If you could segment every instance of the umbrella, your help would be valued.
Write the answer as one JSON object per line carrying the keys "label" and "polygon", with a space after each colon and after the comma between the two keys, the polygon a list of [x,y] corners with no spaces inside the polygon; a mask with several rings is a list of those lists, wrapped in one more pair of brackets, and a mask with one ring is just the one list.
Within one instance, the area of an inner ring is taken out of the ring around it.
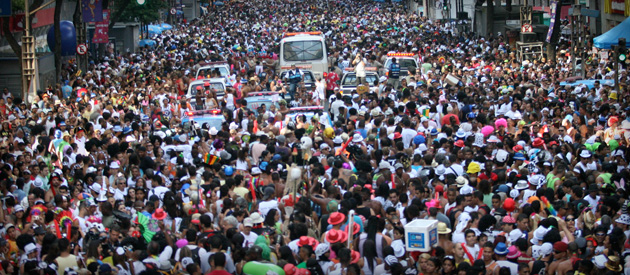
{"label": "umbrella", "polygon": [[214,5],[219,6],[223,6],[224,4],[224,2],[222,1],[216,1],[215,0]]}
{"label": "umbrella", "polygon": [[156,45],[156,41],[149,39],[142,39],[144,40],[140,40],[138,45],[141,47],[146,47],[144,46],[153,47]]}
{"label": "umbrella", "polygon": [[171,25],[166,23],[163,23],[159,26],[164,30],[171,30],[173,27]]}
{"label": "umbrella", "polygon": [[157,25],[149,25],[148,28],[148,32],[150,36],[161,34],[163,30],[162,27],[161,27]]}
{"label": "umbrella", "polygon": [[456,115],[452,114],[448,114],[443,117],[442,118],[442,125],[450,125],[450,117],[454,117],[455,121],[455,122],[458,126],[460,123],[459,119]]}

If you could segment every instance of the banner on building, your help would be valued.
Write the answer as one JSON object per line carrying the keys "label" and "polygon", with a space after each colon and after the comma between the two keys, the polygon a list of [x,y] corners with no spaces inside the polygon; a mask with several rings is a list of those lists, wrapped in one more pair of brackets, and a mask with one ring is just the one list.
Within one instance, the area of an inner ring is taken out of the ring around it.
{"label": "banner on building", "polygon": [[110,10],[103,10],[102,15],[103,20],[95,24],[95,29],[92,43],[108,43],[109,39],[108,31],[109,27],[110,19]]}
{"label": "banner on building", "polygon": [[550,1],[550,22],[548,32],[545,41],[550,44],[553,33],[554,26],[555,24],[555,20],[557,9],[558,2],[554,0]]}
{"label": "banner on building", "polygon": [[611,12],[609,12],[613,14],[617,14],[624,15],[625,13],[626,5],[625,0],[611,0]]}
{"label": "banner on building", "polygon": [[82,10],[82,16],[83,22],[87,23],[92,22],[99,22],[103,21],[103,17],[102,0],[81,0]]}

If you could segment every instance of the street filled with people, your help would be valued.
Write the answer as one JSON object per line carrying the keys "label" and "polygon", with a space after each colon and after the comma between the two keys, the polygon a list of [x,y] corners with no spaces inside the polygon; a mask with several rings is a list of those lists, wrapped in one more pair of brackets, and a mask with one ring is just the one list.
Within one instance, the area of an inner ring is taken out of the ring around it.
{"label": "street filled with people", "polygon": [[477,275],[530,274],[630,274],[630,216],[628,212],[630,185],[630,97],[626,64],[620,64],[616,88],[614,66],[594,53],[584,65],[588,82],[573,83],[574,68],[566,41],[559,43],[555,56],[531,55],[522,61],[503,34],[482,34],[470,29],[470,20],[431,20],[408,9],[408,2],[380,3],[369,0],[269,0],[225,2],[225,6],[209,6],[207,14],[148,37],[156,44],[127,51],[108,48],[104,54],[91,56],[88,69],[81,72],[74,61],[63,65],[63,81],[26,100],[5,87],[0,98],[0,190],[2,194],[0,261],[2,274],[133,274],[288,275],[473,274]]}

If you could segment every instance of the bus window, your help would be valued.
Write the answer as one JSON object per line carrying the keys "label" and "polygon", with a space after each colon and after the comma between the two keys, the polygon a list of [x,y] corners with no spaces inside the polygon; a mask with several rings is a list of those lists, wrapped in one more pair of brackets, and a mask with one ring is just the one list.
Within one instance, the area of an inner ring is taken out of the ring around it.
{"label": "bus window", "polygon": [[323,45],[321,41],[297,41],[293,42],[284,42],[284,61],[298,61],[321,60],[323,57]]}

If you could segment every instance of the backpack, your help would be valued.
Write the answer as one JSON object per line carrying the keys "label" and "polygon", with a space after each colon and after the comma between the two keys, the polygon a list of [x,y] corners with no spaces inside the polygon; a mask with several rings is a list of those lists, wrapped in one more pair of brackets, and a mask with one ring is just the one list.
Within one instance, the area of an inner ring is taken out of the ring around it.
{"label": "backpack", "polygon": [[199,254],[200,247],[198,245],[197,248],[196,248],[191,251],[192,253],[192,258],[195,263],[199,265],[201,264],[201,260]]}

